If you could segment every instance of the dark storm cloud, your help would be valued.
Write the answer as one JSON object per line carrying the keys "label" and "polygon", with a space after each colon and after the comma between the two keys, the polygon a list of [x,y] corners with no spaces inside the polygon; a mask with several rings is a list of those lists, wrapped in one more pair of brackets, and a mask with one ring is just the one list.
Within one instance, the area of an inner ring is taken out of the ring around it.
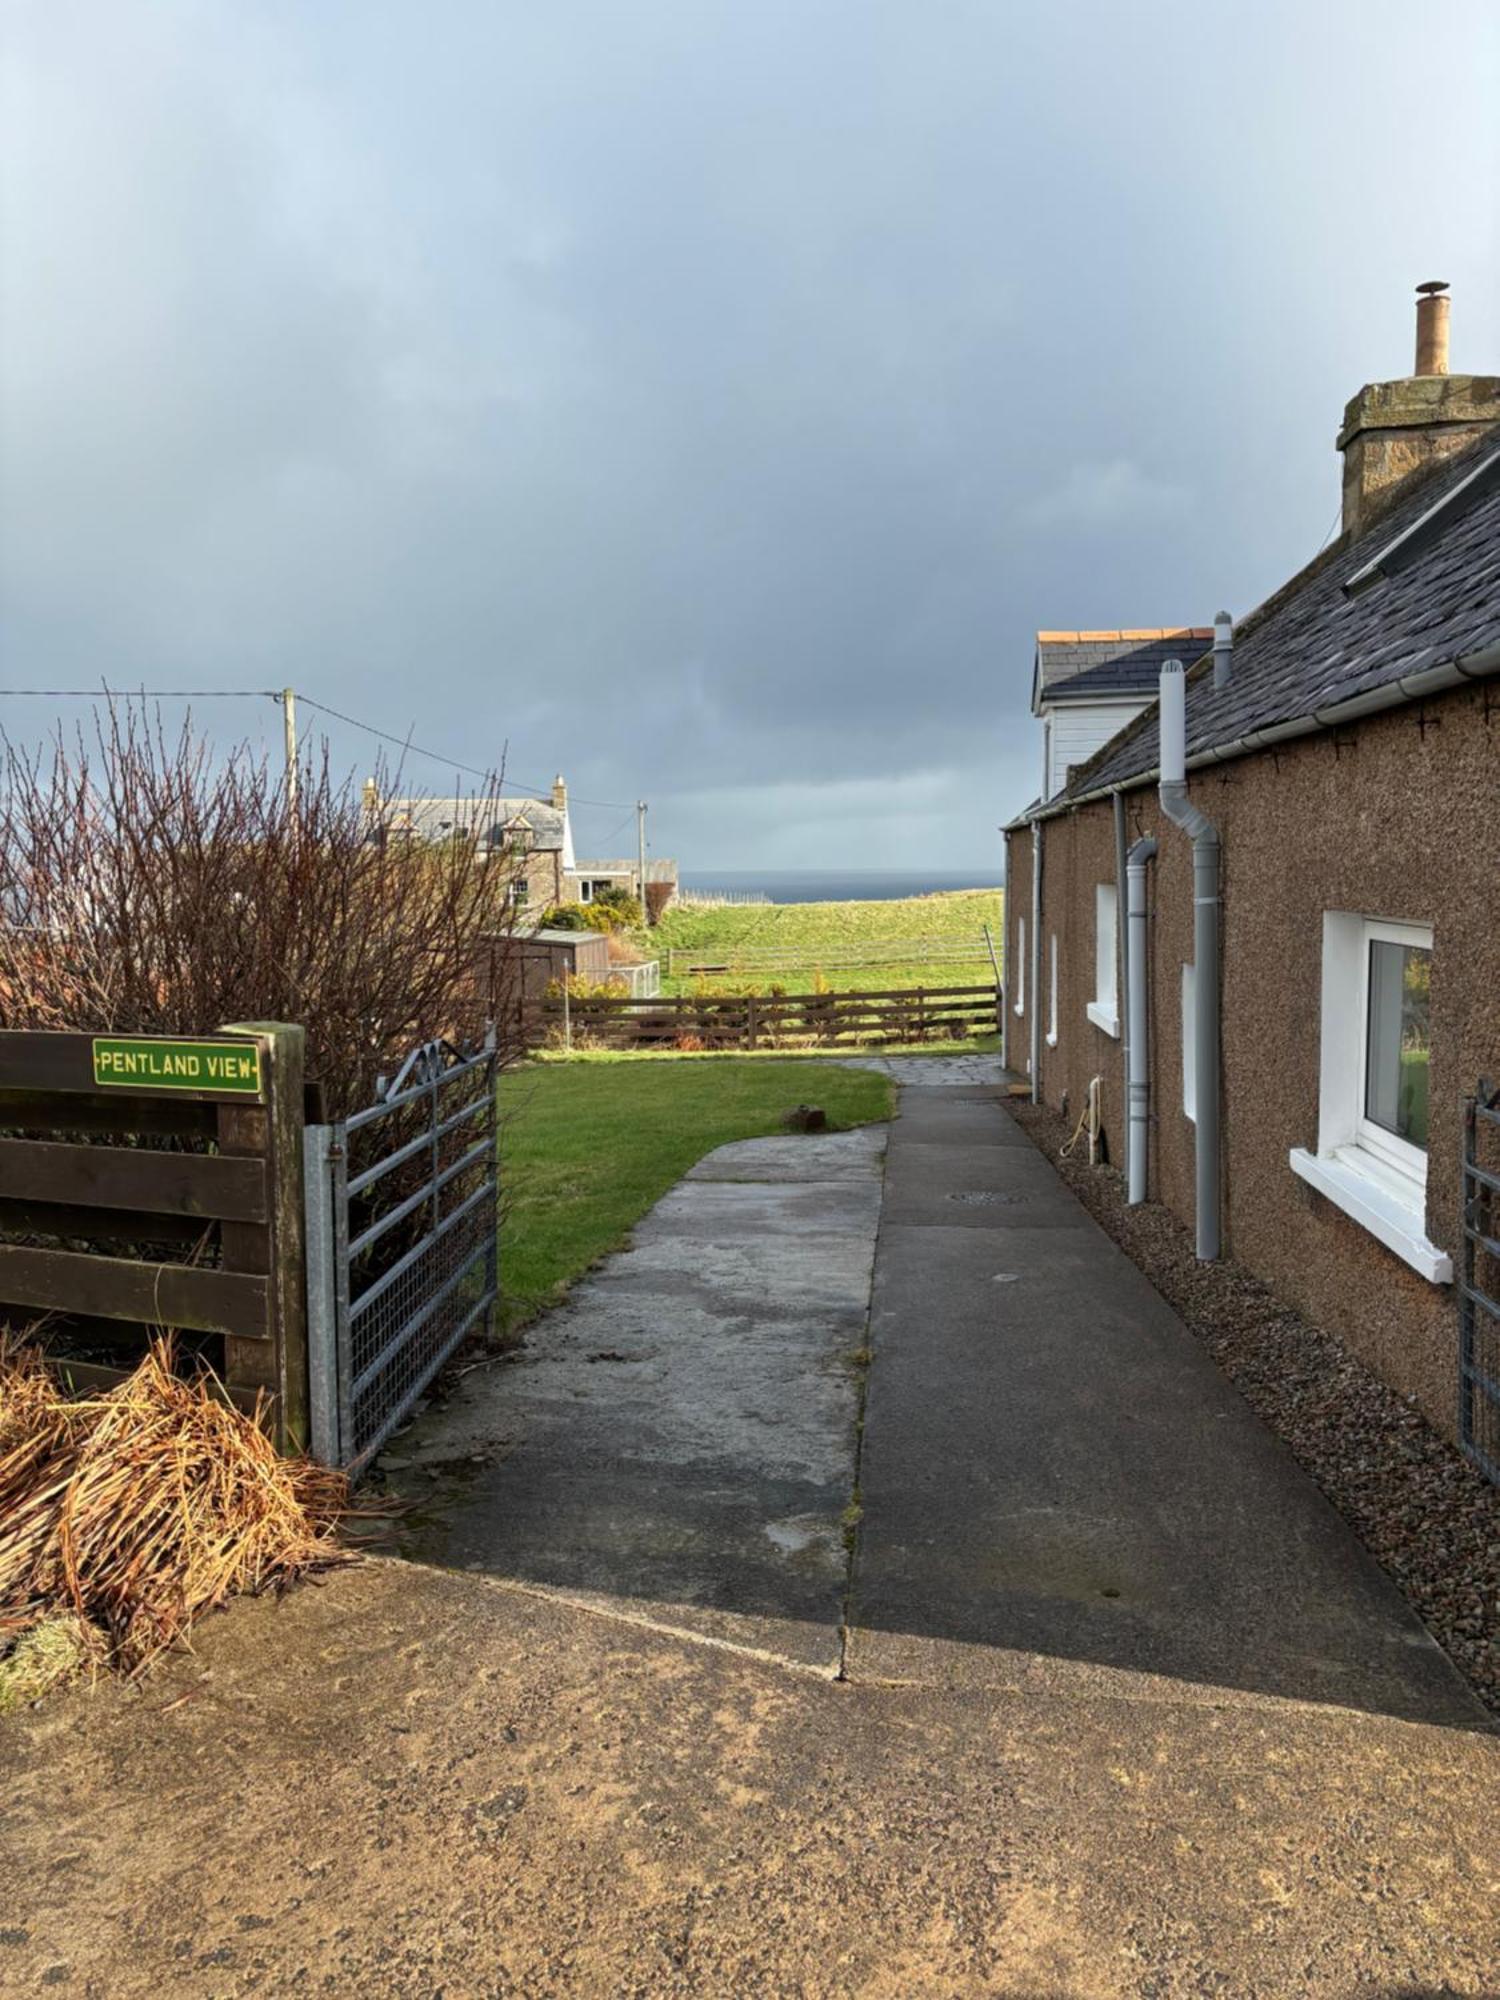
{"label": "dark storm cloud", "polygon": [[[1410,284],[1433,274],[1454,280],[1457,365],[1500,359],[1495,243],[1497,38],[1485,0],[1440,5],[1430,28],[1467,57],[1445,71],[1445,117],[1429,120],[1405,61],[1407,10],[1388,5],[1014,9],[978,4],[519,6],[21,0],[8,8],[0,259],[0,580],[5,680],[298,687],[479,764],[510,743],[512,772],[534,783],[561,766],[584,797],[652,800],[661,850],[715,864],[991,861],[996,821],[1026,797],[1036,754],[1025,711],[1034,627],[1207,620],[1222,602],[1240,611],[1318,546],[1338,500],[1331,436],[1345,395],[1408,364]],[[593,848],[619,820],[596,812],[578,830]],[[368,747],[336,732],[338,755],[363,763]]]}

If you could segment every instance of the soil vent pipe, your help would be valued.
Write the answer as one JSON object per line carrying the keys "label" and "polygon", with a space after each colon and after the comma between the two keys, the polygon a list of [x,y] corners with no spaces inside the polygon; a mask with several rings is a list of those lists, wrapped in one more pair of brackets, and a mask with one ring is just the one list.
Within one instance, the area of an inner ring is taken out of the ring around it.
{"label": "soil vent pipe", "polygon": [[1213,688],[1216,693],[1221,692],[1230,685],[1232,674],[1233,631],[1230,614],[1225,610],[1216,614],[1212,654],[1213,664]]}
{"label": "soil vent pipe", "polygon": [[1040,820],[1032,820],[1033,843],[1031,891],[1031,933],[1029,943],[1030,971],[1030,1102],[1040,1104],[1041,1022],[1040,993],[1041,971],[1041,875],[1043,863],[1043,832]]}
{"label": "soil vent pipe", "polygon": [[1194,886],[1195,1174],[1196,1252],[1199,1261],[1213,1261],[1220,1255],[1220,947],[1221,847],[1218,829],[1190,800],[1185,775],[1186,754],[1185,675],[1181,661],[1164,661],[1159,682],[1160,802],[1164,815],[1192,838]]}

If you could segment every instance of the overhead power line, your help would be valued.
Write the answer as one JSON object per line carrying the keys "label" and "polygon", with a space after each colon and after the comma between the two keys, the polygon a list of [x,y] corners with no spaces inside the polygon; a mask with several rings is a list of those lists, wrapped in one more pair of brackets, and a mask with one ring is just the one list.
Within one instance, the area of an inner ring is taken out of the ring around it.
{"label": "overhead power line", "polygon": [[[0,689],[0,698],[91,699],[121,695],[131,699],[192,699],[221,698],[282,700],[282,690],[169,689],[113,689],[103,683],[93,688],[36,688]],[[399,748],[406,754],[416,755],[488,783],[496,774],[422,747],[321,702],[298,689],[296,698],[305,706]],[[621,801],[599,801],[578,797],[569,803],[606,810],[631,812],[634,808]],[[543,802],[549,801],[552,789],[514,781],[520,792]]]}

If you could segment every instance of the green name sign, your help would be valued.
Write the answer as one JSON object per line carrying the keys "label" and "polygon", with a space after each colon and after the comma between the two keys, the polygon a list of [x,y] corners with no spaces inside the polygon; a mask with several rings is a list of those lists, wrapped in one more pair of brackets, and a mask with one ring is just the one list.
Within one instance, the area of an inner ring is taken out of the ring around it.
{"label": "green name sign", "polygon": [[166,1089],[259,1096],[262,1088],[260,1047],[253,1042],[111,1038],[94,1038],[92,1044],[94,1079],[97,1086],[110,1087]]}

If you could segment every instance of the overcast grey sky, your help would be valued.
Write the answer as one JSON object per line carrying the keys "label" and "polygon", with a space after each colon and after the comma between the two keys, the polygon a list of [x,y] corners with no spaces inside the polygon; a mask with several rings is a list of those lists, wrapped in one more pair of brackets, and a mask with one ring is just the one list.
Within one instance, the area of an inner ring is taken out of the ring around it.
{"label": "overcast grey sky", "polygon": [[[1333,432],[1348,394],[1410,368],[1413,284],[1452,280],[1454,368],[1500,371],[1500,11],[1491,0],[1274,0],[1003,5],[997,0],[630,0],[0,0],[0,685],[92,683],[298,688],[450,755],[540,785],[559,767],[585,799],[652,802],[655,847],[689,865],[995,867],[998,821],[1030,797],[1038,757],[1026,703],[1035,628],[1208,622],[1221,604],[1240,614],[1319,547],[1338,506]],[[270,704],[204,705],[215,731],[277,731]],[[579,811],[582,850],[625,844],[620,812]],[[40,732],[47,705],[6,703],[12,731]],[[339,762],[364,767],[369,747],[335,726]],[[448,790],[451,773],[413,762],[422,789]]]}

